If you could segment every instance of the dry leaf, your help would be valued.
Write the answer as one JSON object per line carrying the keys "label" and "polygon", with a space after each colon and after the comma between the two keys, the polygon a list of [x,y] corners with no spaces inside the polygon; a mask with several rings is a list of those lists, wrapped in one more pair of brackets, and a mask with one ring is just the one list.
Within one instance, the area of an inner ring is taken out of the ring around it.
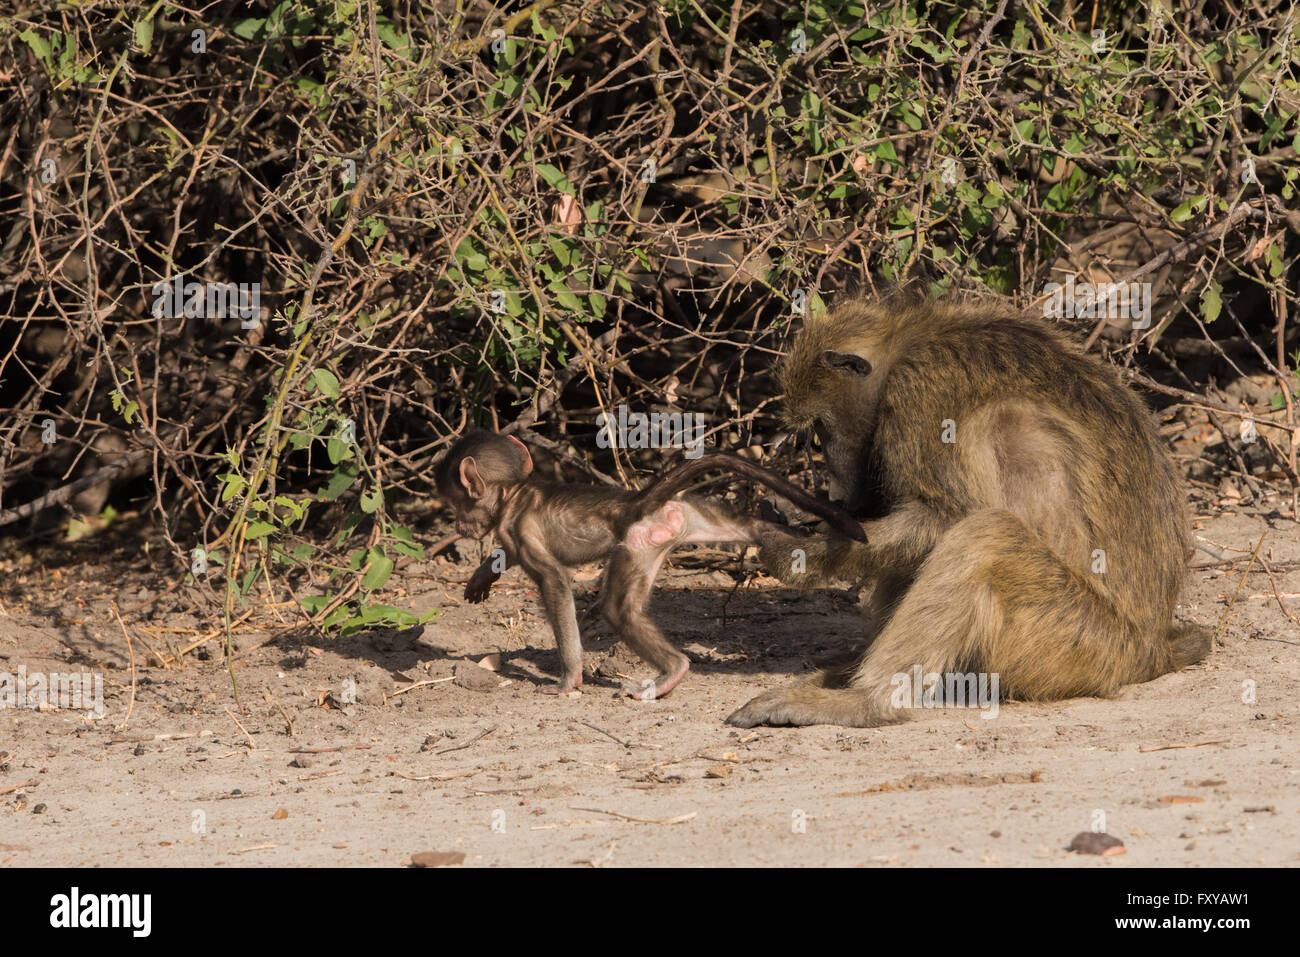
{"label": "dry leaf", "polygon": [[1266,251],[1271,244],[1282,236],[1285,230],[1280,230],[1275,235],[1271,236],[1266,235],[1260,238],[1253,246],[1250,253],[1248,254],[1247,261],[1253,261],[1261,257]]}
{"label": "dry leaf", "polygon": [[573,235],[577,233],[578,227],[583,221],[583,211],[573,196],[568,194],[562,194],[558,202],[552,206],[552,221],[568,234]]}

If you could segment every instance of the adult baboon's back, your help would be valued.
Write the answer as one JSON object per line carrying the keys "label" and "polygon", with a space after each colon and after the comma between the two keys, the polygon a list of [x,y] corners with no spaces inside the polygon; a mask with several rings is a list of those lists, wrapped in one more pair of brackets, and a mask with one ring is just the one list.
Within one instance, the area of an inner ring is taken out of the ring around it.
{"label": "adult baboon's back", "polygon": [[858,514],[880,515],[864,523],[867,544],[835,538],[799,542],[773,537],[763,548],[763,562],[784,580],[810,586],[840,580],[877,582],[870,606],[880,630],[860,662],[758,696],[727,719],[737,725],[831,723],[865,727],[901,719],[890,703],[891,680],[919,665],[925,673],[997,672],[1004,695],[1041,699],[1113,694],[1122,684],[1144,681],[1204,657],[1211,641],[1205,628],[1172,626],[1188,541],[1181,486],[1144,406],[1104,364],[1080,352],[1061,332],[988,305],[850,303],[800,331],[780,372],[791,427],[815,430],[823,445],[833,495]]}

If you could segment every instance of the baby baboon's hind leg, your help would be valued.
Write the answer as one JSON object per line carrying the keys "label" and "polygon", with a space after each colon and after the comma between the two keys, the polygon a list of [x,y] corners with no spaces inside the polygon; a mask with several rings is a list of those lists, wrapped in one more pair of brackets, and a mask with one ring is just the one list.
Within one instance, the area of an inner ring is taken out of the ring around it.
{"label": "baby baboon's hind leg", "polygon": [[672,547],[671,543],[635,551],[624,545],[616,549],[609,563],[605,579],[605,593],[602,600],[602,612],[618,634],[638,656],[658,672],[655,678],[638,685],[628,682],[623,685],[624,694],[639,700],[653,700],[670,692],[682,680],[689,668],[689,660],[670,643],[649,617],[646,610],[655,579],[662,564]]}
{"label": "baby baboon's hind leg", "polygon": [[646,613],[650,593],[663,562],[672,548],[682,544],[699,543],[759,543],[761,531],[771,528],[768,524],[701,500],[681,499],[670,501],[629,528],[622,546],[616,550],[606,572],[603,612],[636,654],[660,671],[655,678],[639,685],[624,684],[624,693],[640,700],[650,700],[666,695],[682,680],[689,668],[689,660],[668,641]]}
{"label": "baby baboon's hind leg", "polygon": [[748,728],[759,724],[876,726],[896,722],[906,717],[892,702],[896,675],[910,676],[918,664],[924,674],[948,674],[959,665],[999,673],[1002,691],[1046,700],[1080,694],[1110,694],[1123,682],[1142,679],[1164,642],[1140,642],[1138,630],[1125,626],[1101,596],[1058,560],[1012,513],[992,509],[974,514],[953,525],[923,564],[914,582],[852,676],[848,688],[838,689],[804,681],[760,694],[728,718],[728,723]]}

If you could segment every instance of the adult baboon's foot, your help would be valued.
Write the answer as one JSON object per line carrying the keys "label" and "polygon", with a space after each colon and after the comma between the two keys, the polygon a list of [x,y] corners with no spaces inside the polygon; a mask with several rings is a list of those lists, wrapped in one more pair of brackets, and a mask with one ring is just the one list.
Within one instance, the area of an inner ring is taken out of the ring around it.
{"label": "adult baboon's foot", "polygon": [[563,673],[558,683],[541,685],[535,689],[536,693],[548,695],[564,695],[574,691],[580,691],[583,681],[583,675],[581,670]]}
{"label": "adult baboon's foot", "polygon": [[870,727],[893,723],[903,719],[893,709],[883,710],[874,706],[866,692],[854,689],[839,690],[821,687],[805,682],[798,682],[760,694],[725,719],[728,724],[745,728],[761,725],[784,726],[802,726],[826,724],[854,727]]}

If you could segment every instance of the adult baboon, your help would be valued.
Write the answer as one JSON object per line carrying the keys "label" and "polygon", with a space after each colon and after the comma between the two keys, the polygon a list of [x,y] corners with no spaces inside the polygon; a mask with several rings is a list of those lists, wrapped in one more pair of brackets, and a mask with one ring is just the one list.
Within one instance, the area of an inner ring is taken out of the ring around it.
{"label": "adult baboon", "polygon": [[812,586],[838,579],[876,583],[869,607],[878,629],[860,661],[759,695],[729,717],[729,723],[746,727],[762,724],[875,726],[904,717],[890,702],[894,678],[919,666],[925,673],[996,672],[1004,694],[1032,700],[1114,694],[1121,685],[1147,680],[1204,658],[1212,643],[1207,629],[1172,624],[1188,546],[1183,493],[1146,409],[1105,364],[1084,354],[1059,330],[988,305],[851,303],[809,323],[796,337],[780,372],[790,426],[815,432],[824,450],[831,494],[859,516],[878,515],[865,522],[867,544],[836,537],[796,541],[774,532],[765,537],[761,560],[783,581]]}

